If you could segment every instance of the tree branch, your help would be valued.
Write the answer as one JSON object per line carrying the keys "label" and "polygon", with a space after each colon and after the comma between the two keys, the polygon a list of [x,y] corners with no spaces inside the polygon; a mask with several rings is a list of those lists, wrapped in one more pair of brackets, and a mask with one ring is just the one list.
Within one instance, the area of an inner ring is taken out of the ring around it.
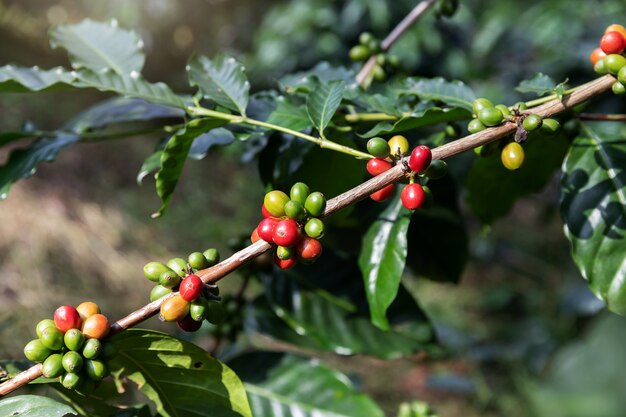
{"label": "tree branch", "polygon": [[[389,34],[381,43],[381,50],[386,53],[396,41],[422,16],[430,7],[434,5],[437,0],[424,0],[419,3],[415,7]],[[365,86],[366,82],[375,66],[376,62],[376,56],[374,55],[368,59],[356,77],[357,83],[363,87]]]}
{"label": "tree branch", "polygon": [[[366,198],[371,194],[396,181],[407,175],[405,165],[401,162],[389,170],[329,200],[323,216],[329,216],[340,210]],[[543,117],[549,117],[562,112],[610,89],[616,78],[610,75],[605,75],[586,84],[582,85],[569,95],[565,96],[562,102],[558,100],[553,100],[523,113],[528,114],[537,114]],[[502,125],[484,130],[438,147],[432,150],[433,159],[446,159],[490,142],[495,141],[513,133],[517,128],[516,123],[507,122]],[[241,250],[213,267],[198,271],[197,275],[206,283],[214,283],[273,247],[270,243],[260,240],[255,243]],[[116,334],[127,328],[132,327],[157,314],[162,302],[175,294],[171,294],[139,309],[112,324],[110,335]],[[5,395],[41,376],[41,364],[37,364],[0,385],[0,397]]]}

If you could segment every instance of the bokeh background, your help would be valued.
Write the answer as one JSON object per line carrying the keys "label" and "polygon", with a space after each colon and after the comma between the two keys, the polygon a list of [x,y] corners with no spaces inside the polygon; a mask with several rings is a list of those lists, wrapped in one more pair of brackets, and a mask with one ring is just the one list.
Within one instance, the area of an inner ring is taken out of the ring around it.
{"label": "bokeh background", "polygon": [[[570,258],[558,211],[558,175],[543,192],[518,203],[508,216],[486,229],[465,209],[464,216],[471,232],[471,257],[459,286],[411,280],[411,289],[434,320],[442,341],[456,353],[452,358],[424,365],[409,359],[385,362],[363,357],[339,359],[327,354],[323,359],[347,372],[391,414],[400,401],[422,399],[431,403],[441,416],[475,416],[616,417],[626,409],[626,319],[604,312],[602,304],[591,295]],[[142,265],[151,260],[163,260],[213,246],[227,256],[232,241],[247,235],[254,224],[263,190],[255,165],[242,163],[242,148],[236,145],[211,153],[203,161],[189,161],[166,217],[154,221],[149,215],[160,206],[150,178],[139,187],[135,178],[144,159],[155,147],[158,137],[136,137],[127,140],[82,144],[62,152],[54,164],[43,164],[32,178],[15,184],[7,200],[0,202],[0,358],[20,358],[23,345],[32,338],[37,319],[50,316],[57,306],[95,299],[113,320],[145,303],[151,284],[141,274]],[[118,19],[119,25],[137,30],[144,39],[147,56],[145,75],[149,81],[164,81],[180,92],[189,92],[184,69],[187,57],[195,52],[211,55],[223,50],[242,58],[255,90],[271,88],[281,75],[313,66],[322,60],[345,65],[348,51],[363,30],[382,38],[416,3],[408,0],[240,0],[46,1],[0,1],[0,65],[11,63],[48,67],[67,64],[64,52],[50,49],[46,33],[54,25],[77,22],[87,17],[98,20]],[[393,48],[407,73],[461,80],[495,102],[513,103],[521,98],[513,87],[536,72],[547,73],[557,81],[583,82],[595,76],[586,58],[609,23],[626,23],[626,4],[623,0],[585,1],[462,0],[458,13],[451,19],[437,19],[430,13]],[[82,91],[31,95],[0,94],[0,130],[16,130],[24,123],[32,123],[41,129],[54,129],[78,111],[107,97],[101,93]],[[624,112],[624,100],[607,96],[592,104],[594,111]],[[223,292],[237,288],[240,277],[224,280]],[[204,335],[194,341],[209,350],[212,341]],[[148,328],[164,328],[154,319],[144,323]],[[0,150],[0,164],[6,159],[9,149]]]}

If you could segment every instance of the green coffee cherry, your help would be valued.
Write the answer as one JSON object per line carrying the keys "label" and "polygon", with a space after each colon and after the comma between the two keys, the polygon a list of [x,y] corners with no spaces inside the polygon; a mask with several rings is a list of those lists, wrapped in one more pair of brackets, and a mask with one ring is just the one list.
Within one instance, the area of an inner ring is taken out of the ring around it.
{"label": "green coffee cherry", "polygon": [[380,41],[376,39],[371,39],[367,44],[367,46],[370,50],[372,54],[376,54],[380,52]]}
{"label": "green coffee cherry", "polygon": [[43,329],[47,327],[51,327],[56,328],[56,327],[53,320],[51,319],[44,319],[39,322],[36,326],[36,333],[38,337],[41,337]]}
{"label": "green coffee cherry", "polygon": [[63,355],[56,353],[58,354],[53,354],[48,357],[43,363],[42,370],[42,375],[47,378],[55,378],[60,376],[64,373],[63,362],[62,364]]}
{"label": "green coffee cherry", "polygon": [[526,131],[530,132],[535,130],[541,127],[543,122],[543,120],[541,116],[534,114],[528,114],[524,119],[522,123],[522,126]]}
{"label": "green coffee cherry", "polygon": [[307,198],[305,202],[305,208],[309,214],[313,217],[318,217],[322,215],[325,209],[326,205],[326,198],[322,193],[318,192],[312,192]]}
{"label": "green coffee cherry", "polygon": [[359,61],[363,61],[367,59],[368,59],[371,54],[371,52],[367,46],[365,45],[356,45],[350,49],[349,54],[350,60],[357,62]]}
{"label": "green coffee cherry", "polygon": [[385,72],[383,67],[377,64],[376,64],[372,70],[373,78],[377,81],[381,82],[386,80],[387,76]]}
{"label": "green coffee cherry", "polygon": [[318,239],[322,237],[324,233],[324,224],[321,219],[316,218],[312,218],[307,221],[304,228],[306,235],[312,238]]}
{"label": "green coffee cherry", "polygon": [[220,260],[220,256],[218,250],[214,248],[209,248],[204,251],[203,254],[208,264],[208,267],[211,267],[217,264]]}
{"label": "green coffee cherry", "polygon": [[367,145],[367,149],[370,154],[375,157],[382,159],[386,158],[390,153],[391,151],[387,141],[384,139],[379,137],[375,137],[368,140]]}
{"label": "green coffee cherry", "polygon": [[[186,276],[187,264],[187,263],[184,259],[180,258],[172,258],[174,259],[170,259],[167,263],[167,266],[179,276],[182,277]],[[159,277],[159,282],[160,282],[162,274]]]}
{"label": "green coffee cherry", "polygon": [[181,278],[175,271],[169,270],[170,271],[166,271],[160,276],[159,283],[160,285],[167,288],[173,288],[180,284],[181,280]]}
{"label": "green coffee cherry", "polygon": [[203,254],[204,253],[198,252],[192,252],[188,257],[188,262],[190,266],[194,269],[198,270],[203,269],[208,267],[208,263],[207,260]]}
{"label": "green coffee cherry", "polygon": [[285,204],[289,201],[289,197],[283,192],[279,190],[274,190],[266,194],[264,198],[264,205],[267,211],[274,217],[282,217],[285,215],[284,208]]}
{"label": "green coffee cherry", "polygon": [[612,85],[612,92],[617,95],[622,95],[626,93],[626,87],[621,82],[617,81]]}
{"label": "green coffee cherry", "polygon": [[502,104],[499,104],[494,107],[501,111],[504,117],[510,116],[511,112],[510,110],[506,105]]}
{"label": "green coffee cherry", "polygon": [[606,67],[609,73],[613,75],[617,75],[622,68],[626,66],[626,57],[618,54],[608,54],[603,60],[605,61]]}
{"label": "green coffee cherry", "polygon": [[217,325],[221,324],[225,320],[226,316],[226,312],[221,302],[214,301],[212,300],[208,300],[207,305],[207,310],[205,314],[206,320],[211,323]]}
{"label": "green coffee cherry", "polygon": [[309,187],[305,183],[299,182],[294,184],[291,188],[290,193],[290,198],[292,201],[296,201],[303,205],[305,204],[306,200],[310,193]]}
{"label": "green coffee cherry", "polygon": [[39,339],[35,339],[27,343],[24,349],[24,354],[27,359],[33,361],[38,362],[42,362],[52,354],[52,351],[45,346]]}
{"label": "green coffee cherry", "polygon": [[473,119],[469,122],[468,127],[468,131],[471,133],[477,133],[487,128],[486,127],[479,119]]}
{"label": "green coffee cherry", "polygon": [[520,111],[526,110],[528,106],[527,105],[525,102],[517,102],[513,107]]}
{"label": "green coffee cherry", "polygon": [[626,66],[625,66],[618,72],[617,77],[618,81],[624,85],[626,85]]}
{"label": "green coffee cherry", "polygon": [[297,201],[291,200],[285,204],[284,209],[286,216],[297,221],[302,220],[306,215],[306,213],[303,204]]}
{"label": "green coffee cherry", "polygon": [[55,327],[45,327],[41,333],[40,339],[44,346],[55,351],[60,350],[64,347],[63,333]]}
{"label": "green coffee cherry", "polygon": [[72,351],[77,351],[81,349],[84,343],[85,339],[82,333],[79,329],[70,329],[65,333],[64,338],[64,343],[66,347]]}
{"label": "green coffee cherry", "polygon": [[77,352],[73,351],[69,351],[63,355],[62,364],[66,372],[73,373],[78,373],[82,369],[83,365],[83,357]]}
{"label": "green coffee cherry", "polygon": [[283,260],[287,260],[292,258],[294,256],[295,252],[295,248],[293,247],[289,247],[277,246],[276,251],[276,255],[279,259]]}
{"label": "green coffee cherry", "polygon": [[151,290],[150,295],[150,301],[152,302],[162,298],[163,297],[173,292],[174,291],[170,288],[165,287],[161,285],[157,285]]}
{"label": "green coffee cherry", "polygon": [[549,118],[545,118],[547,119],[543,119],[543,122],[541,126],[541,132],[546,134],[549,135],[555,134],[560,128],[560,123],[555,119]]}
{"label": "green coffee cherry", "polygon": [[154,282],[158,282],[161,274],[166,271],[170,270],[170,268],[164,264],[160,262],[149,262],[143,267],[144,274],[149,280]]}
{"label": "green coffee cherry", "polygon": [[607,65],[605,58],[603,58],[599,60],[594,64],[594,70],[597,74],[602,75],[608,74],[609,71]]}
{"label": "green coffee cherry", "polygon": [[74,389],[78,387],[84,379],[82,375],[74,373],[67,373],[60,377],[60,381],[63,386],[67,389]]}
{"label": "green coffee cherry", "polygon": [[366,45],[370,43],[371,41],[375,39],[373,35],[371,33],[367,32],[362,32],[359,36],[359,43],[362,45]]}
{"label": "green coffee cherry", "polygon": [[204,297],[200,297],[192,302],[191,301],[190,307],[189,314],[194,321],[203,321],[206,315],[207,311],[207,301]]}
{"label": "green coffee cherry", "polygon": [[109,371],[105,363],[99,360],[86,360],[83,366],[88,377],[94,381],[100,381],[105,377],[109,375]]}
{"label": "green coffee cherry", "polygon": [[445,176],[448,171],[448,167],[446,162],[442,160],[433,160],[425,172],[425,175],[432,179],[439,179]]}
{"label": "green coffee cherry", "polygon": [[502,111],[495,107],[485,107],[481,109],[477,114],[477,118],[486,126],[491,127],[499,125],[503,120],[503,116]]}
{"label": "green coffee cherry", "polygon": [[478,115],[479,112],[484,108],[494,107],[493,103],[489,100],[485,98],[479,98],[477,99],[476,99],[472,102],[472,106],[473,114]]}
{"label": "green coffee cherry", "polygon": [[82,354],[85,359],[95,359],[102,353],[103,345],[101,341],[97,339],[88,339],[85,343],[83,347]]}

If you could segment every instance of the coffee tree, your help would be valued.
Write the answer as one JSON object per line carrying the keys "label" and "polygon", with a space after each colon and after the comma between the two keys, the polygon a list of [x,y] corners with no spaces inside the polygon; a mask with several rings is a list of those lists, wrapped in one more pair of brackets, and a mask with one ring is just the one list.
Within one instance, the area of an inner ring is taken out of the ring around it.
{"label": "coffee tree", "polygon": [[[32,139],[28,146],[12,150],[0,171],[0,194],[8,199],[13,183],[34,174],[39,163],[52,161],[63,149],[90,140],[149,135],[155,138],[155,152],[145,158],[140,177],[154,172],[156,192],[162,202],[152,217],[165,215],[187,159],[202,156],[211,148],[242,142],[249,161],[255,161],[268,192],[258,204],[259,224],[250,228],[234,253],[222,256],[214,249],[200,248],[185,258],[146,260],[143,276],[155,284],[147,304],[117,320],[102,313],[96,302],[86,301],[78,306],[62,305],[52,316],[33,319],[33,341],[24,340],[26,361],[5,361],[0,395],[6,395],[29,383],[50,385],[63,401],[42,396],[16,394],[0,401],[2,415],[177,416],[383,416],[381,408],[339,372],[313,358],[318,352],[368,355],[385,360],[415,355],[435,362],[447,354],[430,321],[402,280],[405,270],[429,280],[457,282],[467,259],[468,238],[456,195],[461,176],[448,159],[461,153],[473,161],[465,182],[466,206],[486,225],[504,216],[516,201],[542,189],[557,170],[562,169],[560,209],[575,263],[594,294],[614,313],[626,312],[624,220],[624,139],[587,119],[624,120],[620,115],[580,114],[580,105],[605,92],[626,93],[626,29],[618,23],[598,30],[599,49],[587,52],[598,77],[575,87],[538,73],[520,83],[519,91],[539,96],[517,103],[499,103],[478,96],[464,82],[405,74],[391,48],[426,12],[445,18],[454,14],[458,6],[455,0],[421,1],[384,40],[364,31],[348,52],[345,67],[319,63],[309,70],[287,74],[268,90],[252,86],[241,63],[232,55],[191,56],[186,69],[193,95],[178,94],[166,84],[149,82],[142,75],[145,58],[141,37],[113,22],[84,21],[55,28],[49,36],[52,47],[67,50],[70,66],[47,69],[9,65],[0,68],[0,92],[38,94],[53,90],[90,89],[116,95],[84,110],[55,131],[24,130],[0,133],[0,145],[11,146],[17,140]],[[190,341],[159,332],[139,329],[142,322],[156,316],[186,332],[208,332],[223,345],[211,355]],[[243,335],[265,335],[292,349],[268,350],[239,337]],[[243,285],[236,294],[225,294],[218,283],[235,271],[243,272]],[[397,414],[402,417],[435,415],[424,403],[402,403]],[[121,394],[134,388],[142,392],[151,403]],[[249,283],[256,282],[261,290],[251,293]]]}

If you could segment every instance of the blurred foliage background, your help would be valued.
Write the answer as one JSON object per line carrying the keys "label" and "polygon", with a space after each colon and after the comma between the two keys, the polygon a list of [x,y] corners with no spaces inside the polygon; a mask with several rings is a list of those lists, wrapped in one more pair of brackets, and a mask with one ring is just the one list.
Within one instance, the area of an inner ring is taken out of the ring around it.
{"label": "blurred foliage background", "polygon": [[[614,417],[626,409],[626,361],[622,352],[626,337],[626,320],[603,312],[601,303],[591,295],[570,258],[558,211],[558,175],[543,192],[517,204],[508,216],[486,229],[464,208],[464,217],[470,231],[470,260],[459,285],[439,284],[407,277],[407,283],[436,324],[441,341],[456,353],[451,359],[424,364],[411,360],[384,362],[363,357],[338,360],[330,355],[324,359],[352,374],[390,413],[401,400],[425,399],[443,416],[489,416]],[[0,204],[0,358],[21,358],[22,347],[33,335],[34,318],[49,317],[57,306],[95,299],[112,319],[119,317],[145,303],[151,285],[141,277],[142,264],[216,246],[226,256],[232,239],[247,235],[254,225],[263,189],[255,167],[242,162],[242,148],[237,145],[210,154],[203,161],[188,163],[167,215],[156,221],[149,216],[159,205],[150,181],[138,187],[135,178],[145,156],[155,148],[155,138],[136,137],[128,140],[85,144],[62,153],[53,165],[43,165],[34,178],[17,183],[8,199]],[[147,80],[167,82],[180,92],[189,92],[184,68],[187,57],[196,51],[211,56],[220,51],[233,52],[245,62],[254,89],[271,88],[282,75],[326,61],[346,65],[348,51],[363,30],[382,38],[415,5],[415,1],[345,0],[228,0],[182,1],[160,0],[91,2],[75,0],[50,1],[0,1],[0,64],[15,63],[45,67],[66,64],[63,53],[50,49],[46,34],[50,27],[87,18],[100,20],[117,19],[121,25],[141,32],[148,57],[145,72]],[[462,80],[491,101],[512,103],[522,98],[513,87],[536,72],[547,73],[557,81],[583,82],[595,76],[586,58],[609,23],[625,23],[626,3],[620,0],[586,2],[491,0],[462,0],[458,13],[452,19],[438,19],[430,12],[391,51],[400,57],[404,73]],[[53,129],[81,109],[106,97],[93,91],[32,95],[0,95],[0,130],[15,130],[28,121],[43,129]],[[592,109],[624,112],[624,100],[604,95]],[[459,156],[450,162],[457,179],[462,179],[470,160]],[[225,280],[223,291],[234,291],[239,278]],[[196,342],[209,349],[212,341],[201,337]],[[155,319],[145,326],[161,328]],[[7,150],[1,151],[0,162],[5,161]]]}

